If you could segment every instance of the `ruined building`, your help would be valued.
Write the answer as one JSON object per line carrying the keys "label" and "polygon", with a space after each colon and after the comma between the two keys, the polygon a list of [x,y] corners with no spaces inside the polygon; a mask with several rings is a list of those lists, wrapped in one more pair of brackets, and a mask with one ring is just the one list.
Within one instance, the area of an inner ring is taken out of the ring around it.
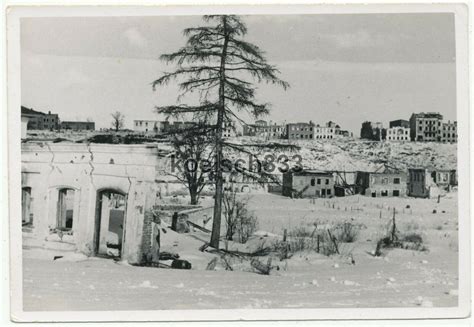
{"label": "ruined building", "polygon": [[445,191],[450,191],[452,187],[457,186],[457,175],[456,170],[440,169],[412,168],[409,169],[408,188],[408,196],[424,198],[436,197]]}
{"label": "ruined building", "polygon": [[319,198],[334,197],[334,177],[332,172],[328,172],[312,170],[297,171],[299,172],[290,171],[283,174],[283,178],[282,195],[286,196],[299,198],[303,197],[314,198]]}
{"label": "ruined building", "polygon": [[21,168],[22,180],[22,224],[29,232],[29,238],[36,246],[51,247],[60,244],[92,256],[114,256],[133,264],[140,264],[150,250],[151,240],[151,221],[153,217],[152,209],[160,199],[156,195],[161,192],[159,183],[155,182],[164,170],[166,163],[165,157],[157,145],[126,145],[34,142],[22,144],[22,164]]}
{"label": "ruined building", "polygon": [[385,166],[383,166],[373,172],[358,172],[356,181],[357,189],[357,193],[372,197],[403,197],[407,195],[407,177],[406,173],[397,169]]}
{"label": "ruined building", "polygon": [[441,137],[442,124],[443,116],[440,114],[431,112],[425,113],[414,113],[410,118],[410,137],[412,141],[429,142],[441,142]]}

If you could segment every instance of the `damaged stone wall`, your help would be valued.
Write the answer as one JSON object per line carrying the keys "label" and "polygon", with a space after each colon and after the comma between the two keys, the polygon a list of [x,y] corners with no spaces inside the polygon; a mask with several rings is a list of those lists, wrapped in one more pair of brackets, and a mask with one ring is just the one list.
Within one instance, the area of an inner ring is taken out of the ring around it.
{"label": "damaged stone wall", "polygon": [[125,145],[62,143],[35,142],[22,144],[22,188],[30,188],[31,196],[29,201],[31,214],[33,218],[32,229],[33,238],[42,246],[47,246],[48,239],[57,232],[58,218],[58,202],[60,190],[68,189],[73,190],[74,200],[69,209],[72,210],[72,229],[67,232],[75,249],[91,256],[97,253],[97,229],[100,224],[100,215],[98,195],[103,190],[125,195],[125,202],[121,259],[126,260],[130,263],[139,263],[142,259],[142,238],[145,214],[147,210],[157,204],[157,181],[165,167],[165,161],[159,153],[158,145]]}

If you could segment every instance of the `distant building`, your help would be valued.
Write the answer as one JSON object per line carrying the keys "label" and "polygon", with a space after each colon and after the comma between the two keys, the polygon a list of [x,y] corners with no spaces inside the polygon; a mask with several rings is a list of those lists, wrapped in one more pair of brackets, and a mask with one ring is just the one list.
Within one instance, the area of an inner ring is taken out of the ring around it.
{"label": "distant building", "polygon": [[443,116],[440,114],[431,112],[425,113],[415,113],[411,115],[410,122],[410,137],[412,141],[423,142],[441,142],[442,128],[442,124]]}
{"label": "distant building", "polygon": [[339,130],[338,134],[339,132],[339,136],[340,135],[343,137],[352,137],[353,135],[352,133],[347,130]]}
{"label": "distant building", "polygon": [[442,123],[442,128],[440,132],[441,136],[441,142],[446,143],[457,143],[457,122],[455,121],[453,122],[449,121],[446,123]]}
{"label": "distant building", "polygon": [[334,175],[330,172],[326,172],[310,170],[304,170],[299,172],[290,171],[283,174],[283,180],[282,195],[292,197],[299,197],[322,198],[334,196]]}
{"label": "distant building", "polygon": [[284,125],[270,122],[268,123],[262,120],[258,120],[253,124],[248,124],[243,126],[243,136],[254,136],[266,139],[279,139],[284,138],[286,129]]}
{"label": "distant building", "polygon": [[427,198],[439,196],[440,191],[449,191],[451,187],[457,185],[457,175],[455,170],[437,169],[413,168],[409,168],[408,191],[408,195],[414,197]]}
{"label": "distant building", "polygon": [[329,121],[323,126],[316,125],[316,127],[314,127],[314,139],[332,139],[336,137],[338,135],[340,135],[340,126],[335,123],[331,121]]}
{"label": "distant building", "polygon": [[296,140],[313,139],[314,135],[314,123],[310,121],[309,123],[291,123],[286,125],[286,137],[290,140]]}
{"label": "distant building", "polygon": [[195,126],[194,122],[186,122],[176,121],[172,122],[168,121],[146,120],[134,120],[133,129],[134,131],[147,134],[153,134],[172,133],[180,130],[189,128]]}
{"label": "distant building", "polygon": [[21,116],[28,118],[27,129],[30,130],[55,130],[59,129],[59,118],[57,114],[53,114],[49,110],[47,114],[42,112],[38,111],[22,106],[21,107]]}
{"label": "distant building", "polygon": [[158,134],[163,131],[164,127],[164,122],[159,121],[155,120],[134,120],[133,129],[134,131],[142,133],[151,133]]}
{"label": "distant building", "polygon": [[224,127],[222,131],[222,137],[225,138],[231,138],[236,136],[235,124],[232,122],[226,122],[225,124],[224,122]]}
{"label": "distant building", "polygon": [[399,120],[390,121],[389,123],[389,127],[391,128],[396,127],[400,127],[409,128],[410,126],[410,122],[408,120],[398,119]]}
{"label": "distant building", "polygon": [[360,138],[363,139],[371,140],[376,141],[381,141],[386,139],[387,130],[384,128],[381,122],[377,122],[373,123],[368,121],[366,121],[362,123],[361,134]]}
{"label": "distant building", "polygon": [[386,140],[391,141],[410,141],[410,129],[406,127],[402,127],[398,126],[396,127],[392,127],[388,129],[387,128]]}
{"label": "distant building", "polygon": [[357,186],[357,193],[372,197],[403,197],[407,195],[407,177],[406,173],[396,169],[385,166],[374,172],[358,172],[356,184]]}
{"label": "distant building", "polygon": [[60,124],[60,128],[64,130],[72,130],[76,131],[83,130],[95,130],[95,122],[71,121],[62,121]]}

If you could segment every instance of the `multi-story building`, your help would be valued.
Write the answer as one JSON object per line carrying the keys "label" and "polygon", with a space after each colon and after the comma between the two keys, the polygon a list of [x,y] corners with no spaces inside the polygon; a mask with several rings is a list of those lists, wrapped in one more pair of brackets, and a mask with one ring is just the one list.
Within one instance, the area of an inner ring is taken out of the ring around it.
{"label": "multi-story building", "polygon": [[284,124],[279,124],[270,122],[266,123],[268,122],[262,120],[258,120],[253,124],[243,125],[243,135],[248,136],[255,136],[260,137],[266,139],[280,139],[284,137],[286,129]]}
{"label": "multi-story building", "polygon": [[331,139],[335,138],[336,135],[340,135],[340,126],[335,123],[331,121],[330,121],[325,124],[325,126],[316,125],[314,129],[314,139]]}
{"label": "multi-story building", "polygon": [[59,124],[61,129],[78,131],[81,130],[95,130],[95,122],[71,121],[63,121]]}
{"label": "multi-story building", "polygon": [[453,122],[449,121],[446,123],[442,123],[442,128],[440,132],[441,134],[441,142],[448,143],[457,143],[457,122],[455,121]]}
{"label": "multi-story building", "polygon": [[410,122],[410,137],[412,141],[427,142],[440,142],[442,135],[442,123],[443,117],[441,114],[432,112],[425,113],[415,113],[411,115]]}
{"label": "multi-story building", "polygon": [[392,121],[389,122],[389,127],[391,128],[396,127],[400,127],[409,128],[410,126],[410,122],[406,120],[400,119]]}
{"label": "multi-story building", "polygon": [[396,126],[397,127],[392,127],[387,130],[386,140],[391,141],[409,141],[410,139],[410,129],[406,127]]}
{"label": "multi-story building", "polygon": [[28,118],[27,129],[30,130],[55,130],[59,129],[59,118],[57,114],[53,114],[49,110],[47,114],[42,112],[36,111],[27,107],[21,106],[21,116],[27,118]]}
{"label": "multi-story building", "polygon": [[366,139],[376,141],[381,141],[386,139],[386,135],[387,131],[383,126],[382,122],[377,122],[373,123],[368,121],[366,121],[362,123],[361,134],[361,139]]}
{"label": "multi-story building", "polygon": [[286,125],[286,137],[291,140],[313,139],[314,135],[314,124],[311,120],[309,123],[299,122],[301,123],[291,123]]}

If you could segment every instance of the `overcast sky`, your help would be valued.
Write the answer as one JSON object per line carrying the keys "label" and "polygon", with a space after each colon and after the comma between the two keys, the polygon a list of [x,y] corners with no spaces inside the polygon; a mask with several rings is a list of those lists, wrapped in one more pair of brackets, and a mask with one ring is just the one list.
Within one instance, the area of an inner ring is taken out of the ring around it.
{"label": "overcast sky", "polygon": [[[358,135],[363,120],[382,121],[386,126],[389,120],[402,118],[407,119],[412,112],[435,111],[442,113],[446,119],[454,120],[456,105],[454,16],[450,14],[341,14],[328,15],[249,16],[243,17],[248,27],[247,40],[259,45],[266,53],[269,62],[278,66],[282,78],[290,83],[291,87],[287,92],[273,86],[260,85],[256,96],[263,101],[272,103],[272,112],[268,119],[278,122],[312,120],[320,124],[332,119]],[[95,120],[97,127],[110,127],[110,113],[117,110],[125,114],[127,127],[131,128],[133,119],[163,119],[153,112],[153,106],[176,103],[176,88],[168,87],[153,92],[151,84],[162,72],[172,70],[157,59],[162,54],[176,50],[186,42],[181,31],[186,27],[204,24],[199,16],[180,17],[24,18],[21,22],[22,81],[22,104],[40,111],[51,111],[59,114],[61,120]]]}

